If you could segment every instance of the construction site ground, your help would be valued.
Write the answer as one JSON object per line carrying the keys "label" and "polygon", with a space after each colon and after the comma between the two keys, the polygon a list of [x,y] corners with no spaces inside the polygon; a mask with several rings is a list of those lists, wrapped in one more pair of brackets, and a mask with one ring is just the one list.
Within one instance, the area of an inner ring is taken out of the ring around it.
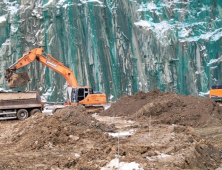
{"label": "construction site ground", "polygon": [[52,170],[68,169],[85,170],[112,170],[116,169],[129,170],[151,170],[149,169],[170,170],[190,169],[199,170],[222,170],[222,111],[220,106],[212,100],[207,98],[199,98],[192,96],[184,96],[171,93],[163,93],[156,89],[147,93],[139,92],[132,96],[124,96],[111,105],[112,106],[103,112],[91,114],[87,113],[83,106],[72,106],[57,110],[53,115],[47,115],[38,113],[23,121],[13,120],[0,122],[0,144],[1,150],[0,169],[37,169],[41,170],[45,169]]}

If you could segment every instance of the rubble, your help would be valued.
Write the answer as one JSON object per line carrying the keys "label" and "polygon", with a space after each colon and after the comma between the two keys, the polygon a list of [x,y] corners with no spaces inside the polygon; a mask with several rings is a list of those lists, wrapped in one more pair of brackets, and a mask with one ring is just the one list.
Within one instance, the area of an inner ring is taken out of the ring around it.
{"label": "rubble", "polygon": [[7,87],[13,88],[17,88],[22,86],[26,84],[30,81],[30,79],[27,72],[21,72],[17,73],[12,73],[14,74],[10,77],[10,81],[8,81],[7,85],[9,86]]}
{"label": "rubble", "polygon": [[[183,96],[171,93],[164,93],[156,90],[146,93],[140,92],[133,96],[126,96],[122,98],[115,103],[107,110],[102,113],[92,115],[87,113],[86,109],[82,106],[72,106],[59,109],[52,115],[47,115],[38,113],[23,121],[9,121],[1,122],[0,127],[0,142],[1,150],[0,169],[67,169],[82,170],[87,169],[94,170],[101,169],[105,170],[118,169],[118,161],[120,170],[129,169],[163,169],[180,170],[184,169],[207,170],[214,170],[220,167],[222,158],[221,145],[220,124],[220,109],[212,100],[204,98],[198,98],[190,96]],[[116,108],[115,116],[103,116],[110,113],[113,108]],[[181,120],[182,116],[189,120]],[[122,104],[123,108],[118,108]]]}

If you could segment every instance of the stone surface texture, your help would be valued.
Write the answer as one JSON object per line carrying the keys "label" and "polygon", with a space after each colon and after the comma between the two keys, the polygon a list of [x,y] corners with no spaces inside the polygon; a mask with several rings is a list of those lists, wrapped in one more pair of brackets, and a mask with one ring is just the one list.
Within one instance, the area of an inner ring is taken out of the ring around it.
{"label": "stone surface texture", "polygon": [[[19,59],[24,53],[38,47],[43,47],[46,52],[74,71],[79,85],[89,85],[96,91],[101,91],[107,94],[107,99],[112,102],[126,94],[133,94],[140,90],[147,92],[157,87],[162,91],[170,91],[181,94],[198,96],[209,91],[212,84],[222,82],[222,69],[221,65],[222,57],[222,0],[120,0],[0,0],[0,90],[8,90],[7,84],[4,79],[4,70]],[[43,96],[47,96],[48,101],[63,101],[67,85],[65,79],[59,74],[36,61],[18,71],[28,71],[31,80],[28,85],[14,90],[34,90],[38,89]]]}

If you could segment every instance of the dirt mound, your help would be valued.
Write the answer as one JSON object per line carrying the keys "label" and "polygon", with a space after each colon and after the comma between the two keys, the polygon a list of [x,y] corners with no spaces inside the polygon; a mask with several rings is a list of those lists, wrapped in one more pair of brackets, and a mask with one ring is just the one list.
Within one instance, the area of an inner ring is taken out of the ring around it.
{"label": "dirt mound", "polygon": [[14,132],[12,136],[8,140],[14,143],[18,146],[17,150],[38,150],[43,148],[47,148],[60,147],[66,145],[74,144],[81,139],[87,137],[97,140],[103,138],[105,134],[102,132],[112,132],[115,130],[115,126],[110,125],[110,126],[101,123],[86,113],[84,106],[71,106],[66,108],[59,110],[52,116],[44,115],[39,113],[32,116],[28,119],[24,121],[20,122],[15,126],[13,127]]}
{"label": "dirt mound", "polygon": [[164,93],[156,89],[147,93],[139,92],[133,96],[125,96],[120,99],[115,103],[107,110],[99,115],[120,116],[129,116],[134,119],[140,118],[145,119],[149,117],[150,115],[159,123],[173,124],[186,125],[196,127],[207,125],[208,126],[217,124],[222,122],[222,117],[221,110],[213,100],[206,98],[202,98],[191,96],[187,96],[179,95],[172,93]]}
{"label": "dirt mound", "polygon": [[66,108],[60,109],[55,112],[53,116],[55,118],[61,122],[65,122],[72,125],[76,126],[80,126],[88,128],[94,128],[102,130],[104,132],[112,132],[116,129],[114,125],[107,126],[106,124],[103,124],[88,114],[87,114],[86,110],[84,106],[78,105],[80,106],[71,106]]}
{"label": "dirt mound", "polygon": [[212,169],[216,169],[221,164],[222,152],[217,148],[213,146],[206,141],[201,138],[197,135],[192,127],[176,125],[170,126],[161,124],[154,126],[150,137],[146,135],[147,129],[138,130],[134,136],[132,136],[130,142],[127,143],[127,146],[122,140],[120,143],[120,156],[122,156],[121,161],[127,162],[131,162],[136,160],[136,162],[140,162],[141,165],[145,163],[144,169],[199,169],[203,170]]}
{"label": "dirt mound", "polygon": [[100,115],[105,116],[128,116],[133,114],[143,107],[145,105],[148,103],[152,102],[154,99],[159,97],[160,96],[164,96],[167,94],[162,92],[157,89],[154,89],[153,91],[146,93],[145,93],[141,91],[137,92],[135,95],[131,96],[128,95],[124,96],[118,100],[108,109],[101,113],[100,114]]}

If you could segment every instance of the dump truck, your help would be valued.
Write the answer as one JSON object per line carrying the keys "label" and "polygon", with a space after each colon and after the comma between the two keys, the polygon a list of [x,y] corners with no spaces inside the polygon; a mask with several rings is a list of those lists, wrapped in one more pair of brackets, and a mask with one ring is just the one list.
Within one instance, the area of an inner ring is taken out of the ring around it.
{"label": "dump truck", "polygon": [[44,105],[41,101],[41,98],[38,92],[39,91],[30,91],[28,92],[0,92],[0,120],[15,119],[23,120],[34,114],[38,112],[42,112],[43,107],[44,109]]}

